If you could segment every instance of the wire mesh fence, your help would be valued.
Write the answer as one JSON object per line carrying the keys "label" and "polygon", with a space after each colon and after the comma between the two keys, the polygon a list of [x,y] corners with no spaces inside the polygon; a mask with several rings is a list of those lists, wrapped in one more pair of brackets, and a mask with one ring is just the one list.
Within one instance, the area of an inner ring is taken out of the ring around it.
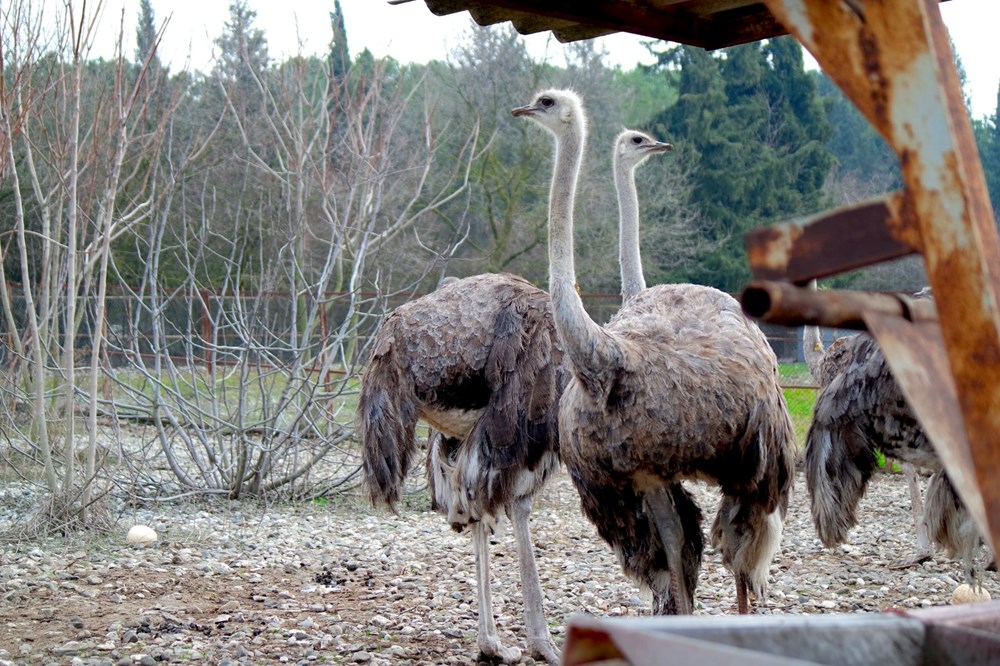
{"label": "wire mesh fence", "polygon": [[[189,447],[195,457],[197,446],[225,453],[230,443],[234,461],[254,455],[259,469],[232,472],[233,462],[212,483],[221,488],[237,487],[241,479],[274,477],[310,479],[309,475],[294,477],[304,465],[313,473],[315,457],[325,455],[331,442],[343,442],[342,454],[350,458],[358,374],[364,369],[369,340],[385,314],[415,296],[386,297],[376,294],[328,294],[309,298],[279,291],[220,293],[190,288],[152,292],[120,287],[109,291],[104,322],[108,343],[100,365],[110,382],[102,413],[155,425],[164,455]],[[802,329],[762,325],[780,363],[781,381],[799,444],[804,443],[818,389],[802,357]],[[16,381],[17,345],[8,323],[0,318],[0,366],[11,381],[0,383],[0,405],[30,404],[30,398]],[[95,306],[84,298],[84,313],[75,342],[79,366],[89,365]],[[618,294],[583,294],[584,305],[595,320],[603,324],[621,307]],[[24,333],[24,304],[17,301],[18,288],[11,288],[15,330]],[[355,476],[350,462],[323,484],[329,488]],[[59,376],[59,355],[55,349],[47,358],[53,378]],[[299,457],[291,469],[283,471],[280,461],[289,450]],[[17,425],[17,415],[10,407],[0,417],[4,423]],[[207,438],[205,442],[193,441],[200,434]],[[206,466],[215,474],[215,463]]]}

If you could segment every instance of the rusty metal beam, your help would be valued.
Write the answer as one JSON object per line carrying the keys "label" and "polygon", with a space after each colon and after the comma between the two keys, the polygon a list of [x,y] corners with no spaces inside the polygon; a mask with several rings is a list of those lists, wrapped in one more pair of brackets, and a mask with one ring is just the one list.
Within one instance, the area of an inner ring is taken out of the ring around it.
{"label": "rusty metal beam", "polygon": [[858,330],[868,330],[866,315],[871,313],[913,321],[933,323],[937,321],[937,313],[934,301],[923,298],[915,298],[901,294],[888,294],[838,290],[822,292],[798,287],[786,282],[758,281],[749,285],[741,294],[741,304],[746,313],[765,322],[787,326],[802,326],[807,325]]}
{"label": "rusty metal beam", "polygon": [[[912,202],[928,276],[936,296],[942,337],[966,435],[965,441],[982,495],[992,544],[1000,544],[1000,485],[993,480],[1000,474],[1000,446],[996,445],[1000,424],[1000,246],[982,172],[944,26],[935,0],[883,0],[859,3],[834,0],[764,0],[771,12],[805,47],[886,140],[899,157],[908,199]],[[915,413],[929,408],[925,404],[913,404]],[[948,445],[931,437],[936,449]]]}
{"label": "rusty metal beam", "polygon": [[919,235],[910,203],[902,191],[805,218],[755,230],[744,236],[749,265],[754,278],[760,280],[787,280],[798,284],[876,263],[907,256],[920,251]]}

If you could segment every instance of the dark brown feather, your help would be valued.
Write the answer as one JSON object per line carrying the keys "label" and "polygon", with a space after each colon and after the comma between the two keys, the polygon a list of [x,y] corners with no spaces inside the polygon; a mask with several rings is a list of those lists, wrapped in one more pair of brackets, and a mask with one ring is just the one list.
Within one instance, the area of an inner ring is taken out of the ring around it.
{"label": "dark brown feather", "polygon": [[818,394],[806,447],[806,475],[813,520],[821,540],[828,547],[844,542],[850,529],[858,523],[857,506],[877,465],[876,450],[885,456],[934,473],[928,486],[924,517],[931,538],[954,554],[960,553],[969,571],[972,556],[981,541],[971,519],[945,475],[939,458],[908,404],[875,340],[865,333],[844,339],[838,361],[840,372]]}
{"label": "dark brown feather", "polygon": [[385,319],[374,340],[372,357],[362,382],[358,413],[365,480],[371,501],[392,506],[397,502],[416,447],[414,432],[421,418],[460,444],[441,448],[450,462],[448,481],[454,485],[451,492],[466,505],[462,514],[468,521],[495,514],[525,489],[522,473],[538,473],[539,479],[530,485],[541,485],[557,462],[558,437],[555,407],[564,383],[561,366],[562,352],[555,335],[548,295],[521,278],[506,274],[487,274],[455,281],[400,307]]}
{"label": "dark brown feather", "polygon": [[[776,358],[761,330],[746,320],[734,298],[715,289],[694,285],[662,285],[640,292],[604,328],[621,342],[622,364],[604,368],[591,368],[587,378],[570,380],[560,407],[563,458],[583,499],[584,509],[604,537],[618,552],[632,553],[629,543],[642,527],[637,516],[640,508],[630,506],[650,484],[676,484],[683,479],[704,479],[718,484],[726,498],[712,534],[725,562],[742,581],[752,579],[754,592],[761,594],[766,584],[766,562],[773,552],[780,527],[766,524],[772,514],[783,516],[789,502],[796,454],[792,427],[778,380]],[[616,493],[621,499],[614,515],[602,517],[586,508],[590,504],[597,506]],[[632,558],[645,565],[655,559]],[[770,541],[765,545],[757,535],[765,534]],[[639,573],[640,580],[655,575]]]}

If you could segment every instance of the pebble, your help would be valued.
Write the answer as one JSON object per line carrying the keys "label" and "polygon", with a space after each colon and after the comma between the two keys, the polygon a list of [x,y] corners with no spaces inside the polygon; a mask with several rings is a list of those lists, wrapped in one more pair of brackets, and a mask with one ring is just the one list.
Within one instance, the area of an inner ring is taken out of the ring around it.
{"label": "pebble", "polygon": [[[0,593],[21,593],[31,622],[0,651],[0,661],[41,663],[78,658],[82,666],[172,663],[311,663],[333,653],[352,663],[380,665],[400,662],[474,664],[478,608],[470,536],[456,533],[419,498],[407,498],[399,516],[369,510],[362,502],[343,508],[240,504],[240,511],[212,511],[196,504],[154,505],[130,509],[129,518],[172,536],[162,547],[115,552],[54,541],[8,550]],[[799,477],[785,524],[782,546],[770,568],[771,598],[763,613],[877,612],[888,607],[915,608],[949,603],[954,581],[962,580],[961,565],[942,554],[922,566],[900,571],[887,565],[908,555],[915,543],[905,479],[877,474],[858,510],[859,523],[843,548],[823,549],[812,527],[803,480]],[[629,617],[647,614],[651,597],[623,575],[615,557],[579,512],[579,501],[565,474],[559,474],[550,488],[536,500],[531,524],[548,621],[558,645],[563,641],[566,618],[583,610],[600,616]],[[525,650],[519,574],[512,532],[505,523],[497,528],[491,548],[492,595],[502,644]],[[696,595],[696,615],[732,615],[735,611],[734,580],[708,545]],[[709,526],[719,498],[716,492],[691,484]],[[18,517],[0,501],[0,530]],[[996,573],[987,572],[983,585],[997,597]],[[325,572],[330,582],[315,579]]]}

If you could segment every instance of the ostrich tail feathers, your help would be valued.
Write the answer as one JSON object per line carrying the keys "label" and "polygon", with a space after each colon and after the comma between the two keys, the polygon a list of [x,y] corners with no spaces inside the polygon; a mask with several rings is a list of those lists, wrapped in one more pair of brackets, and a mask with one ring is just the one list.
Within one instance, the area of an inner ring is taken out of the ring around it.
{"label": "ostrich tail feathers", "polygon": [[845,541],[849,530],[857,523],[856,505],[864,495],[868,481],[875,468],[875,455],[861,435],[849,425],[829,424],[814,420],[807,437],[805,460],[805,470],[813,521],[821,540],[825,546],[832,547]]}
{"label": "ostrich tail feathers", "polygon": [[742,502],[739,498],[727,495],[722,498],[711,529],[711,543],[720,550],[722,562],[740,580],[744,581],[758,599],[763,600],[767,594],[769,567],[779,548],[783,526],[783,511],[780,506],[769,512],[763,504]]}
{"label": "ostrich tail feathers", "polygon": [[394,507],[400,498],[413,455],[416,449],[415,430],[417,415],[417,401],[409,384],[393,368],[391,356],[382,355],[374,357],[362,381],[359,401],[357,430],[361,440],[364,482],[371,504]]}
{"label": "ostrich tail feathers", "polygon": [[966,509],[943,470],[933,474],[927,485],[923,518],[929,534],[933,541],[947,549],[949,557],[971,555],[978,548],[980,537],[971,515]]}

